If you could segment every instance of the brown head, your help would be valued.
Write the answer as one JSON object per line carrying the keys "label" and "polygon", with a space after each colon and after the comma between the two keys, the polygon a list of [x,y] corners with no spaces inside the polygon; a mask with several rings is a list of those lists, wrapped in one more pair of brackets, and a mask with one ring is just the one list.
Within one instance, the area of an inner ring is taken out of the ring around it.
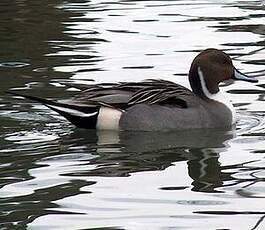
{"label": "brown head", "polygon": [[205,93],[203,88],[207,88],[208,92],[213,95],[219,92],[219,83],[226,80],[232,79],[239,80],[243,80],[253,82],[257,82],[257,79],[250,78],[238,71],[233,65],[231,58],[225,53],[220,50],[211,48],[212,49],[207,49],[203,51],[198,55],[196,56],[191,65],[189,73],[189,79],[191,87],[194,93],[199,96],[203,98],[207,97],[206,93]]}

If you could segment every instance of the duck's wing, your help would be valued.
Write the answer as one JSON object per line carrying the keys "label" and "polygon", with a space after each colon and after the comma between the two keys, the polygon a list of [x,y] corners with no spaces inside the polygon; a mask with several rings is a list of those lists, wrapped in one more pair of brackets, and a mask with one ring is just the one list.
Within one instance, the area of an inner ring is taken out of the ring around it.
{"label": "duck's wing", "polygon": [[125,90],[121,90],[117,88],[117,85],[100,86],[96,85],[98,86],[90,87],[73,98],[70,99],[70,102],[73,102],[79,104],[88,105],[92,105],[96,106],[105,105],[110,107],[114,107],[118,109],[124,109],[126,108],[131,97],[133,93],[132,91]]}
{"label": "duck's wing", "polygon": [[172,105],[183,108],[187,108],[188,107],[188,103],[187,99],[190,97],[194,97],[194,94],[188,89],[182,86],[172,82],[163,80],[152,80],[148,86],[143,88],[142,89],[135,92],[130,99],[128,103],[129,107],[136,104],[140,104],[144,103],[149,104]]}
{"label": "duck's wing", "polygon": [[68,100],[64,100],[56,101],[18,93],[13,91],[8,92],[14,95],[19,96],[35,101],[37,101],[55,110],[60,106],[70,109],[77,109],[81,111],[86,111],[86,106],[90,112],[92,107],[108,106],[117,109],[124,110],[134,105],[143,103],[152,105],[153,104],[158,104],[163,105],[167,104],[185,108],[187,107],[187,98],[195,95],[191,91],[184,87],[170,81],[162,80],[153,80],[147,80],[140,82],[105,83],[93,85],[87,85],[85,90],[80,93],[76,96]]}
{"label": "duck's wing", "polygon": [[87,89],[75,97],[69,100],[57,101],[37,97],[28,95],[24,95],[13,91],[8,92],[16,96],[21,96],[28,99],[42,103],[51,109],[57,112],[78,127],[85,128],[96,128],[98,115],[102,106],[111,108],[114,113],[119,114],[125,110],[137,104],[143,103],[148,104],[172,105],[181,108],[187,108],[188,104],[187,97],[194,96],[192,92],[184,87],[168,81],[162,80],[149,80],[139,83],[125,83],[103,84],[87,86]]}
{"label": "duck's wing", "polygon": [[73,101],[83,104],[104,104],[116,108],[121,109],[125,109],[132,106],[136,104],[144,103],[149,104],[158,104],[162,105],[167,104],[185,108],[187,107],[187,97],[194,96],[192,92],[186,88],[170,81],[162,80],[152,80],[154,79],[141,82],[120,83],[108,84],[102,84],[91,86],[87,89],[74,98]]}

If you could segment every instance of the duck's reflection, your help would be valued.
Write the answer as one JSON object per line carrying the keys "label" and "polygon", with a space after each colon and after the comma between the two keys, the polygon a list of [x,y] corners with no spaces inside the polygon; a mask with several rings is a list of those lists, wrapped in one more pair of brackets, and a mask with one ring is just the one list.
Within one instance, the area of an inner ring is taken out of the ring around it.
{"label": "duck's reflection", "polygon": [[[91,136],[87,136],[88,140],[96,134],[98,139],[94,154],[99,156],[91,160],[89,164],[94,164],[98,166],[97,168],[89,171],[78,172],[78,175],[89,176],[128,176],[133,172],[157,170],[162,170],[172,165],[176,162],[183,161],[187,161],[188,172],[193,181],[192,186],[194,191],[214,192],[217,187],[222,186],[223,182],[229,175],[225,175],[221,171],[219,160],[219,153],[226,151],[228,147],[227,141],[233,137],[233,131],[209,130],[189,130],[187,131],[162,133],[160,132],[113,132],[103,131],[95,133],[90,133]],[[81,130],[76,133],[72,135],[80,135]],[[75,176],[74,172],[70,175]]]}
{"label": "duck's reflection", "polygon": [[195,191],[214,192],[214,189],[223,185],[221,169],[220,168],[220,164],[218,160],[220,151],[215,150],[211,149],[191,149],[190,152],[192,156],[192,159],[187,160],[189,175],[193,180],[193,189],[191,189]]}

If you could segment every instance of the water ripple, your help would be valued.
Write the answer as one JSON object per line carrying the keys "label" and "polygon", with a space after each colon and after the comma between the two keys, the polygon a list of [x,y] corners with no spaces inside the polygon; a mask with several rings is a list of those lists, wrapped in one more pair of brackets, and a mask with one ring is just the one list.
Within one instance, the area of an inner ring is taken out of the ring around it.
{"label": "water ripple", "polygon": [[250,114],[241,114],[239,115],[239,119],[237,125],[237,131],[238,135],[247,136],[264,136],[265,134],[265,121],[264,114],[262,113],[252,113]]}
{"label": "water ripple", "polygon": [[0,63],[0,69],[1,67],[8,68],[20,68],[25,67],[30,65],[29,63],[17,62],[4,62]]}

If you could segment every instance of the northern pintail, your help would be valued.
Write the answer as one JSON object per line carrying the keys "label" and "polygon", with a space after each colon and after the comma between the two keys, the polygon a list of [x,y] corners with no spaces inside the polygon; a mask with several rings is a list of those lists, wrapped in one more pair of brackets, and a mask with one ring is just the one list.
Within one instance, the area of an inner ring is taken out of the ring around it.
{"label": "northern pintail", "polygon": [[206,49],[196,56],[191,65],[189,73],[189,80],[192,91],[178,84],[164,80],[147,80],[135,83],[133,82],[89,85],[86,89],[72,99],[63,102],[40,98],[33,96],[19,94],[12,91],[11,93],[26,98],[40,102],[61,115],[78,127],[91,129],[110,130],[161,131],[207,128],[231,128],[235,122],[235,111],[230,101],[226,99],[219,89],[219,83],[230,79],[257,82],[257,80],[244,75],[233,66],[231,58],[225,53],[216,49]]}

